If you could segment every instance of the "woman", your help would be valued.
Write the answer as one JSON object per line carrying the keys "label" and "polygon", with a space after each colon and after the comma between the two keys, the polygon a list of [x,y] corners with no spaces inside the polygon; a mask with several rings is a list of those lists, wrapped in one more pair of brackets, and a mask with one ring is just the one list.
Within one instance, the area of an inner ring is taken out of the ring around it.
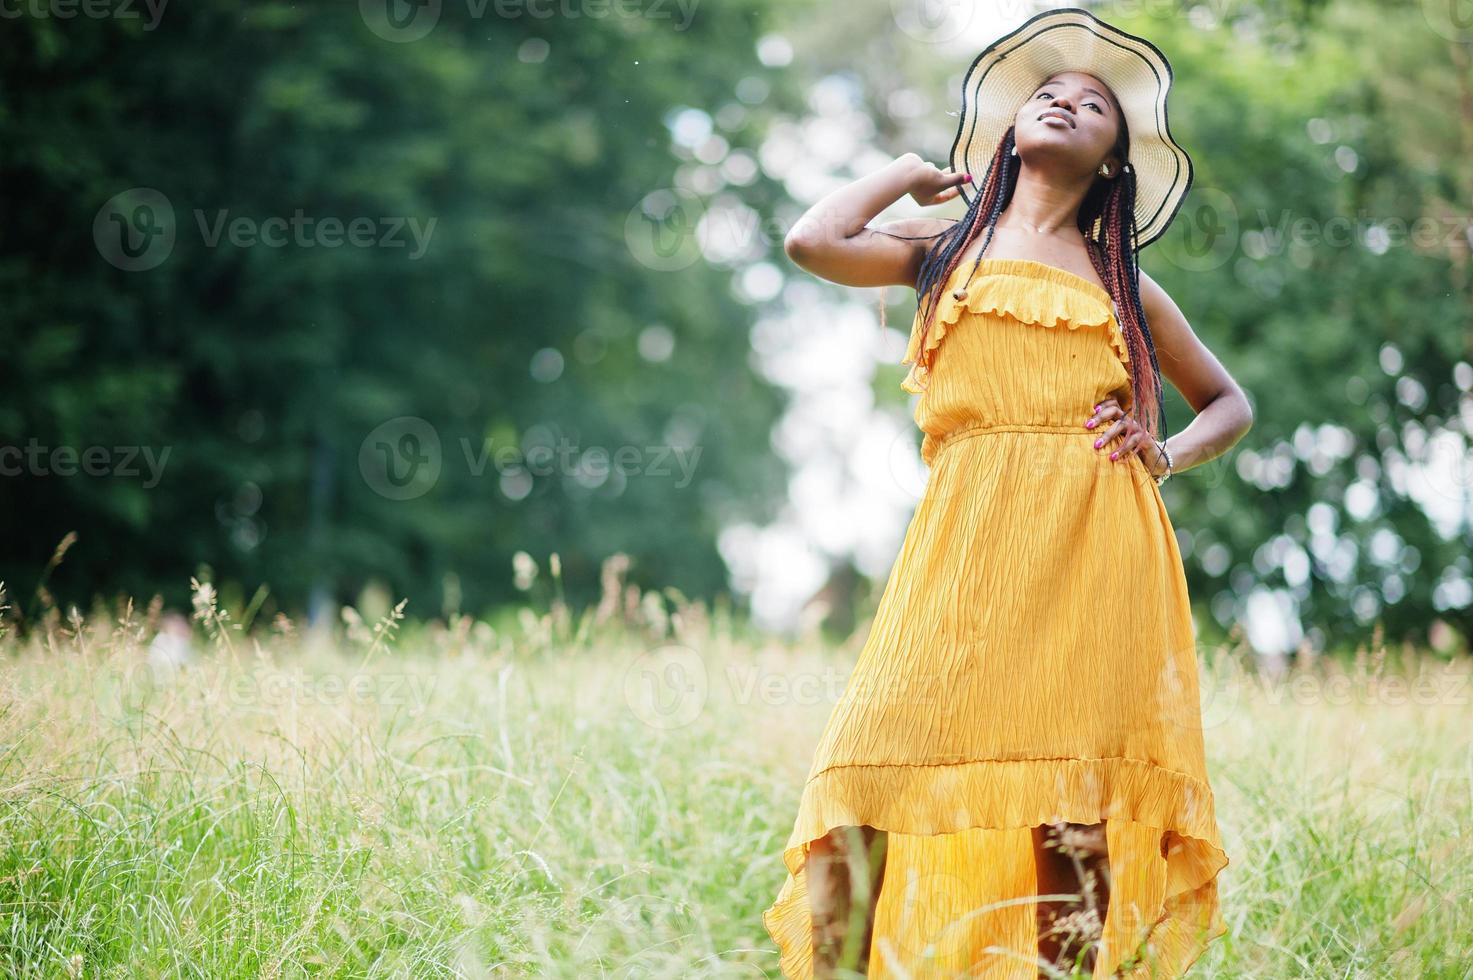
{"label": "woman", "polygon": [[[819,743],[784,859],[790,875],[764,918],[788,977],[834,976],[842,966],[872,976],[1033,978],[1053,967],[1083,968],[1094,976],[1179,976],[1224,929],[1216,881],[1226,863],[1205,770],[1193,626],[1182,563],[1158,484],[1224,453],[1251,427],[1250,403],[1166,293],[1137,266],[1137,251],[1164,234],[1191,182],[1191,163],[1165,125],[1170,66],[1156,47],[1073,8],[1043,13],[985,50],[966,75],[961,125],[947,172],[909,154],[818,201],[788,233],[787,255],[813,274],[849,286],[913,285],[919,300],[906,357],[930,477],[888,581],[865,646]],[[906,194],[926,206],[961,196],[970,202],[964,219],[915,218],[869,227],[879,213]],[[1190,426],[1166,439],[1162,372],[1197,412]]]}

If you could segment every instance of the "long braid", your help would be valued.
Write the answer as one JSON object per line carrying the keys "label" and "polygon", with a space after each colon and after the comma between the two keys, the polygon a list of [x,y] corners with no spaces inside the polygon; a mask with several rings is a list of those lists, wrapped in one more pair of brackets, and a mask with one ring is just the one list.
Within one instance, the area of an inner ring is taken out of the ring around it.
{"label": "long braid", "polygon": [[[988,168],[981,192],[975,196],[965,216],[941,234],[924,257],[917,276],[916,291],[922,307],[919,362],[929,369],[933,353],[927,351],[925,341],[933,324],[941,292],[958,266],[963,255],[982,229],[986,227],[987,235],[976,261],[980,261],[992,239],[998,217],[1011,200],[1016,185],[1021,159],[1012,155],[1013,132],[1011,127],[1001,141]],[[999,175],[997,180],[990,179],[993,174]]]}
{"label": "long braid", "polygon": [[[1138,232],[1135,220],[1136,174],[1133,166],[1127,162],[1117,180],[1097,183],[1080,209],[1080,228],[1085,234],[1091,260],[1116,304],[1128,353],[1133,403],[1130,410],[1154,439],[1165,440],[1167,425],[1164,393],[1154,343],[1139,295],[1139,267]],[[1103,193],[1095,193],[1103,185]]]}

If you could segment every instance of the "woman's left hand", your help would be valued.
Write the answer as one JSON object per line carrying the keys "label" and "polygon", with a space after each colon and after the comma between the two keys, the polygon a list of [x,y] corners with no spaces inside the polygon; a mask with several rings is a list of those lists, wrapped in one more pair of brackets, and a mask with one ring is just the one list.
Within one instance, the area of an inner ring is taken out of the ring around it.
{"label": "woman's left hand", "polygon": [[1095,406],[1094,413],[1085,423],[1086,428],[1102,431],[1094,444],[1096,451],[1103,451],[1116,437],[1123,437],[1123,441],[1111,451],[1109,458],[1113,461],[1122,461],[1129,455],[1140,453],[1149,470],[1153,475],[1160,469],[1164,469],[1164,463],[1157,444],[1138,420],[1124,412],[1115,397],[1107,397]]}

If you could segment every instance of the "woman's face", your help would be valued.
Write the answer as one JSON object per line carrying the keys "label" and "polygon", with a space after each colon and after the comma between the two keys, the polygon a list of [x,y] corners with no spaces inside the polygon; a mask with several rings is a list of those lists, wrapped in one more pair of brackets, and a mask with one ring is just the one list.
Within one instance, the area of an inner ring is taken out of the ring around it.
{"label": "woman's face", "polygon": [[1123,163],[1111,154],[1119,134],[1121,114],[1113,92],[1098,78],[1084,72],[1062,71],[1045,78],[1020,108],[1015,118],[1015,140],[1020,156],[1037,158],[1043,154],[1067,160],[1083,173],[1093,170],[1108,159],[1114,169]]}

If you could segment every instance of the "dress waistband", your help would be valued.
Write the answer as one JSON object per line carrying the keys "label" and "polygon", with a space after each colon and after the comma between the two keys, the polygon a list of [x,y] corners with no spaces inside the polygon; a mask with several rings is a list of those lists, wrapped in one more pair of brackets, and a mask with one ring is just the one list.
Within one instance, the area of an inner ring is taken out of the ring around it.
{"label": "dress waistband", "polygon": [[1071,435],[1094,438],[1108,426],[1101,426],[1094,429],[1087,429],[1081,424],[992,422],[978,420],[962,424],[940,436],[928,433],[923,439],[921,453],[924,460],[929,461],[944,447],[954,442],[974,436],[999,432],[1023,432]]}

